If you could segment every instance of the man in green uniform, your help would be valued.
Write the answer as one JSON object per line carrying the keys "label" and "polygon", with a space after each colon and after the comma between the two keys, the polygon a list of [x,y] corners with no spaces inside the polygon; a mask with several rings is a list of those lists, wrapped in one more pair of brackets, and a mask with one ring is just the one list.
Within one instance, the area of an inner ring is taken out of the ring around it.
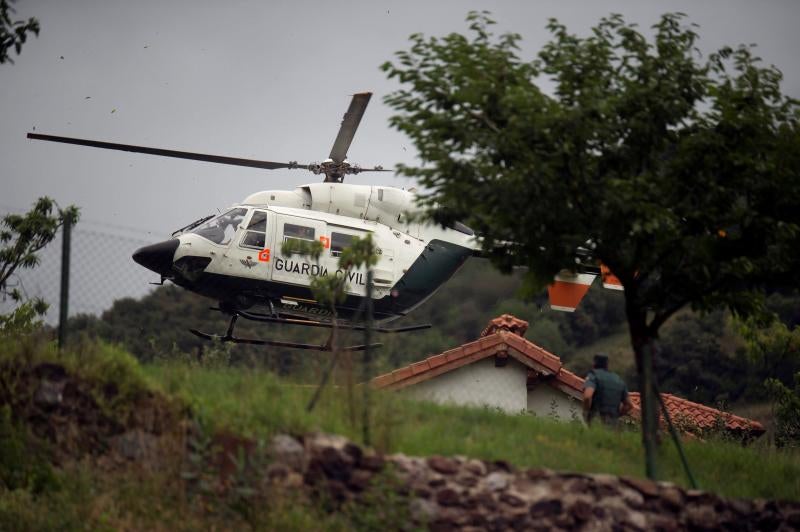
{"label": "man in green uniform", "polygon": [[585,379],[583,401],[584,417],[590,424],[594,418],[598,417],[606,424],[610,426],[617,426],[619,417],[629,412],[633,407],[626,385],[619,375],[608,370],[608,357],[604,354],[598,354],[594,356],[593,367]]}

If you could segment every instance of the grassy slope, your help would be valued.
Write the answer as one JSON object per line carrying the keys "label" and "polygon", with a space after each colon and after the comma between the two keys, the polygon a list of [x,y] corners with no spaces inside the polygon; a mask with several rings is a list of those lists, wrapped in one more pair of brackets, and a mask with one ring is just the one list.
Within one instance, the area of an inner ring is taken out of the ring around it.
{"label": "grassy slope", "polygon": [[[526,416],[512,416],[485,409],[443,406],[405,401],[399,394],[377,393],[374,397],[373,443],[381,450],[415,455],[458,454],[492,460],[504,459],[519,467],[544,467],[561,470],[641,476],[643,460],[637,432],[614,433],[599,428],[587,429],[582,426]],[[355,440],[360,440],[360,428],[349,420],[347,397],[343,390],[327,390],[316,410],[309,415],[304,408],[314,388],[284,384],[270,374],[241,369],[204,369],[175,365],[146,367],[147,374],[167,391],[184,396],[205,421],[217,428],[227,428],[252,436],[265,437],[280,431],[296,433],[319,430],[344,434]],[[753,446],[745,448],[733,442],[686,442],[687,454],[701,488],[736,497],[759,497],[800,500],[800,455]],[[666,442],[662,447],[662,477],[682,485],[686,484],[675,449]],[[360,390],[355,399],[360,405]],[[360,409],[354,419],[360,419]]]}

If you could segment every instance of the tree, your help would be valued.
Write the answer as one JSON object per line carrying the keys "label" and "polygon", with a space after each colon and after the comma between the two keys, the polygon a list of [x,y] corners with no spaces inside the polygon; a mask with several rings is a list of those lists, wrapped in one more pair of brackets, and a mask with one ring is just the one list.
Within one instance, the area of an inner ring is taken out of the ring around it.
{"label": "tree", "polygon": [[[482,238],[482,247],[503,270],[519,263],[528,267],[527,282],[534,288],[549,283],[560,269],[574,269],[577,248],[588,247],[592,260],[605,263],[624,285],[626,314],[643,403],[642,429],[648,476],[655,477],[656,415],[651,356],[661,325],[684,305],[703,310],[726,307],[743,316],[755,310],[763,300],[756,290],[764,284],[796,281],[800,230],[800,132],[797,102],[780,93],[781,71],[762,66],[750,47],[724,48],[704,59],[696,49],[698,35],[681,14],[665,14],[654,27],[651,41],[617,14],[601,19],[588,37],[576,37],[554,19],[547,26],[553,37],[530,62],[518,57],[520,34],[493,35],[487,12],[468,15],[469,36],[453,33],[442,38],[411,35],[412,46],[381,67],[404,86],[384,99],[396,112],[390,123],[413,139],[423,166],[400,166],[401,173],[418,178],[429,193],[422,201],[431,207],[434,220],[446,224],[458,219],[472,226]],[[550,95],[538,85],[544,82],[553,87]]]}
{"label": "tree", "polygon": [[15,11],[10,4],[15,2],[15,0],[0,0],[0,65],[6,62],[13,63],[8,51],[13,47],[17,55],[20,54],[22,46],[26,41],[29,33],[32,33],[38,36],[40,28],[38,22],[35,18],[31,18],[26,21],[20,20],[12,21],[11,16]]}
{"label": "tree", "polygon": [[0,277],[0,297],[10,297],[13,301],[23,303],[15,312],[7,316],[0,316],[0,328],[28,328],[35,318],[44,314],[48,305],[39,298],[24,302],[24,295],[18,287],[9,285],[10,278],[20,269],[29,269],[34,267],[40,262],[36,253],[52,241],[58,230],[68,218],[74,223],[78,218],[78,210],[74,205],[61,210],[51,198],[41,197],[29,212],[23,215],[11,214],[4,216],[0,222]]}
{"label": "tree", "polygon": [[774,314],[763,319],[750,318],[739,323],[739,331],[745,339],[748,353],[755,362],[763,364],[768,376],[764,382],[764,388],[774,404],[776,422],[775,443],[781,447],[791,446],[795,447],[800,446],[800,373],[797,369],[800,365],[800,326],[789,327]]}

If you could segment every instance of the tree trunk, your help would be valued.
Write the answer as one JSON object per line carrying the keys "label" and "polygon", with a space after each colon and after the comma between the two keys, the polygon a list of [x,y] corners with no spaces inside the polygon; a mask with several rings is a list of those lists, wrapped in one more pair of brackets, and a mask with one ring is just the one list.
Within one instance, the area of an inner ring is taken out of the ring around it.
{"label": "tree trunk", "polygon": [[642,441],[645,453],[645,470],[647,477],[653,480],[657,480],[657,471],[656,460],[658,423],[657,410],[657,401],[654,394],[653,351],[653,340],[646,325],[646,310],[636,308],[631,301],[627,301],[627,311],[632,345],[635,355],[639,388],[641,401],[641,415]]}

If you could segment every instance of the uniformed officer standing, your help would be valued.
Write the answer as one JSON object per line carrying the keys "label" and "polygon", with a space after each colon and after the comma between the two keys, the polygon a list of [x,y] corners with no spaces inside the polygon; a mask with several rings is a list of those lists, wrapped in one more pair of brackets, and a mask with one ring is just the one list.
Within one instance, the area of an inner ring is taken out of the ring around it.
{"label": "uniformed officer standing", "polygon": [[616,427],[620,416],[628,413],[633,407],[626,385],[619,375],[608,370],[608,356],[600,353],[594,356],[593,367],[585,379],[583,401],[584,417],[590,424],[594,418],[599,417],[607,425]]}

